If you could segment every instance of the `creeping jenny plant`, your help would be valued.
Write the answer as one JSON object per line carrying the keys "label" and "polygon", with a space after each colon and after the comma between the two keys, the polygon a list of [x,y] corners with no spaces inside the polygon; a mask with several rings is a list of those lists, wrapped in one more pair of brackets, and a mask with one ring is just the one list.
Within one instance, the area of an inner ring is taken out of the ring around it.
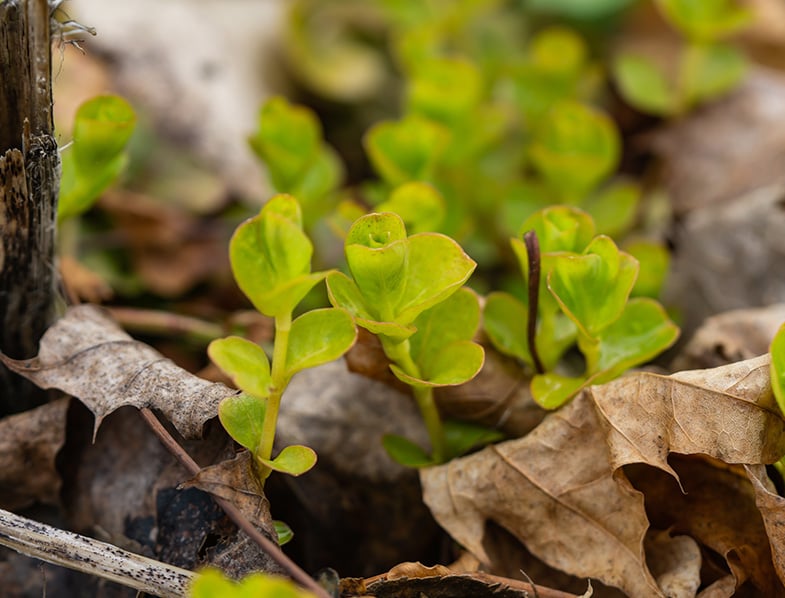
{"label": "creeping jenny plant", "polygon": [[58,206],[58,217],[60,221],[85,212],[120,174],[128,162],[126,147],[135,127],[136,117],[130,105],[122,97],[106,95],[93,98],[83,103],[76,113],[73,130],[73,142],[62,151],[62,168]]}
{"label": "creeping jenny plant", "polygon": [[312,449],[298,445],[285,447],[274,459],[272,455],[277,418],[282,395],[292,376],[299,371],[337,359],[352,346],[356,338],[356,330],[351,315],[343,308],[314,309],[293,320],[293,310],[307,293],[327,276],[328,272],[311,272],[312,244],[303,231],[301,208],[291,195],[277,195],[266,204],[258,215],[239,226],[230,242],[230,258],[234,277],[241,289],[260,312],[275,319],[275,334],[272,365],[261,347],[241,337],[230,337],[213,341],[208,350],[210,357],[235,383],[242,393],[223,400],[219,407],[219,419],[229,434],[252,453],[259,478],[263,481],[273,469],[293,475],[301,475],[315,464],[316,456]]}
{"label": "creeping jenny plant", "polygon": [[645,56],[629,53],[619,56],[614,66],[614,73],[621,94],[631,104],[642,111],[662,116],[677,116],[697,105],[720,96],[737,85],[744,74],[746,65],[743,55],[734,47],[725,43],[724,39],[737,33],[752,21],[752,11],[734,0],[657,0],[656,4],[665,20],[684,36],[686,43],[677,60],[677,71],[671,81],[660,67]]}
{"label": "creeping jenny plant", "polygon": [[[539,211],[529,218],[521,228],[525,241],[517,237],[511,241],[530,291],[525,303],[506,293],[496,292],[488,296],[484,313],[485,329],[494,345],[502,352],[516,357],[536,371],[531,386],[533,398],[544,408],[558,408],[587,385],[608,382],[630,368],[648,361],[671,345],[680,333],[658,302],[646,297],[630,297],[638,275],[639,264],[633,256],[618,249],[608,236],[594,234],[594,223],[588,215],[576,208],[557,206]],[[574,344],[583,356],[584,364],[582,373],[560,371],[562,358]]]}
{"label": "creeping jenny plant", "polygon": [[480,314],[478,299],[473,292],[462,287],[477,265],[454,240],[437,233],[418,233],[408,237],[402,217],[390,212],[368,214],[358,219],[349,230],[345,243],[345,253],[351,277],[337,271],[328,275],[327,286],[331,303],[350,311],[358,325],[377,335],[397,377],[411,387],[429,434],[432,452],[430,456],[413,443],[400,437],[389,436],[383,441],[389,453],[399,462],[412,466],[423,466],[444,461],[468,449],[479,440],[484,431],[466,427],[444,426],[433,396],[434,387],[462,384],[472,378],[481,370],[484,359],[483,348],[471,340],[479,324]]}

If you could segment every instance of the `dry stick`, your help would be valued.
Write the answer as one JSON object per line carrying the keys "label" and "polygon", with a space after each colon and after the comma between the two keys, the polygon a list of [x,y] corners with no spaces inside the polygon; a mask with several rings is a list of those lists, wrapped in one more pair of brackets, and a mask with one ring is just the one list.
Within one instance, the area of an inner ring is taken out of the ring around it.
{"label": "dry stick", "polygon": [[180,598],[185,595],[188,586],[195,576],[193,572],[126,551],[114,546],[71,532],[55,528],[0,509],[0,545],[6,546],[28,556],[114,581],[137,590],[166,598]]}
{"label": "dry stick", "polygon": [[[299,584],[314,593],[320,598],[330,598],[326,591],[293,561],[281,551],[279,547],[260,532],[252,524],[232,502],[212,494],[213,498],[238,527],[255,542]],[[149,408],[142,408],[141,413],[144,419],[166,447],[188,471],[192,475],[197,475],[202,469],[169,433]]]}
{"label": "dry stick", "polygon": [[538,239],[535,230],[530,230],[524,234],[523,238],[527,252],[529,270],[528,293],[528,312],[527,337],[530,353],[537,373],[542,375],[545,371],[539,356],[536,345],[536,326],[537,320],[541,262]]}
{"label": "dry stick", "polygon": [[121,307],[111,307],[107,309],[114,319],[126,330],[130,329],[139,332],[158,334],[163,333],[170,334],[187,335],[208,342],[216,338],[223,336],[225,332],[221,326],[192,317],[160,311]]}

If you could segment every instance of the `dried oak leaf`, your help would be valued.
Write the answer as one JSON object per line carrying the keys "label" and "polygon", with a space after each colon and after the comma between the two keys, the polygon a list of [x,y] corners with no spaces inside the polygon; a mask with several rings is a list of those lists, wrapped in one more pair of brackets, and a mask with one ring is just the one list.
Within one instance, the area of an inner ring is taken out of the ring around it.
{"label": "dried oak leaf", "polygon": [[140,409],[145,407],[158,410],[168,418],[184,438],[197,438],[201,436],[203,424],[217,415],[217,407],[220,400],[237,392],[221,384],[207,382],[178,367],[151,347],[131,338],[101,309],[87,304],[69,308],[64,316],[48,329],[41,340],[38,357],[25,360],[14,360],[0,353],[0,360],[11,370],[27,378],[43,389],[57,388],[81,400],[95,415],[95,433],[106,415],[123,406],[129,405]]}
{"label": "dried oak leaf", "polygon": [[[744,585],[746,592],[755,589],[756,595],[769,596],[783,596],[785,591],[774,568],[770,543],[761,514],[756,506],[754,492],[743,468],[738,466],[710,466],[703,456],[684,456],[673,454],[669,463],[682,479],[681,488],[672,477],[663,472],[639,466],[625,471],[634,486],[645,494],[647,513],[653,526],[672,528],[676,533],[688,535],[708,550],[704,558],[707,564],[718,555],[724,562],[715,563],[733,574],[735,591]],[[723,595],[731,596],[732,592]]]}
{"label": "dried oak leaf", "polygon": [[55,459],[65,440],[65,421],[69,400],[64,398],[44,405],[34,409],[0,419],[0,509],[15,510],[29,506],[35,502],[54,504],[58,503],[61,480],[55,466]]}
{"label": "dried oak leaf", "polygon": [[476,454],[421,472],[424,498],[437,520],[454,538],[482,560],[489,563],[483,540],[486,520],[502,526],[545,563],[577,576],[594,577],[633,596],[663,596],[647,565],[643,542],[649,523],[644,507],[644,495],[633,488],[621,467],[626,464],[641,463],[653,466],[679,478],[666,459],[671,452],[705,454],[730,463],[771,463],[785,452],[785,422],[775,407],[768,378],[769,360],[766,356],[720,368],[663,376],[640,372],[586,391],[560,411],[551,414],[526,437],[489,447]]}
{"label": "dried oak leaf", "polygon": [[[272,541],[277,543],[277,537],[270,511],[270,506],[263,489],[252,469],[252,459],[249,451],[243,451],[234,458],[202,469],[196,476],[180,485],[180,489],[194,487],[225,499],[233,503],[254,526]],[[275,574],[283,574],[280,566],[243,533],[240,532],[208,552],[207,561],[203,564],[217,566],[231,577],[238,579],[254,571],[263,571]]]}

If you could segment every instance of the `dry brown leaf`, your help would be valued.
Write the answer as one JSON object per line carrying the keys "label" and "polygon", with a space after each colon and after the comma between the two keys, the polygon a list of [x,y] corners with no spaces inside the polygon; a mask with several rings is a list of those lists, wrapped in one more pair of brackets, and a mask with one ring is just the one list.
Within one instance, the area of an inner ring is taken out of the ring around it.
{"label": "dry brown leaf", "polygon": [[780,580],[785,582],[785,498],[777,494],[771,482],[768,477],[764,465],[750,465],[744,467],[755,492],[755,503],[762,516],[764,525],[768,536],[771,549],[773,562]]}
{"label": "dry brown leaf", "polygon": [[65,440],[65,423],[69,400],[64,398],[25,412],[0,419],[0,508],[12,511],[29,506],[36,502],[55,504],[59,501],[61,479],[55,467],[55,459]]}
{"label": "dry brown leaf", "polygon": [[671,477],[664,473],[647,468],[638,468],[627,472],[634,485],[646,495],[646,508],[653,526],[670,527],[677,533],[687,534],[725,559],[727,568],[734,574],[737,589],[746,583],[753,586],[761,596],[785,596],[785,589],[779,581],[772,562],[772,555],[762,517],[755,503],[755,495],[742,467],[714,467],[703,458],[672,455],[670,462],[682,481],[683,492]]}
{"label": "dry brown leaf", "polygon": [[671,364],[670,371],[679,371],[692,369],[717,367],[731,363],[754,358],[767,352],[771,341],[785,318],[785,303],[778,303],[762,308],[749,308],[726,311],[706,319]]}
{"label": "dry brown leaf", "polygon": [[[271,515],[269,502],[257,477],[253,472],[251,456],[248,451],[243,451],[233,458],[202,469],[199,473],[190,480],[180,485],[180,488],[194,487],[225,499],[234,504],[253,525],[273,542],[277,542],[277,537]],[[210,553],[207,564],[218,567],[231,577],[239,578],[255,570],[276,574],[284,573],[273,560],[242,532],[238,532],[228,543],[219,546]]]}
{"label": "dry brown leaf", "polygon": [[252,462],[250,452],[246,450],[241,452],[234,458],[204,468],[190,480],[181,484],[181,488],[195,487],[230,501],[252,522],[264,529],[273,530],[269,503],[259,482],[252,469]]}
{"label": "dry brown leaf", "polygon": [[180,368],[148,345],[134,340],[116,325],[104,310],[88,305],[69,308],[64,316],[48,329],[41,341],[38,357],[27,360],[14,360],[0,353],[0,359],[8,368],[30,380],[42,388],[57,388],[80,399],[95,415],[95,432],[105,416],[122,406],[129,405],[140,409],[146,407],[158,410],[168,418],[185,438],[201,437],[203,423],[217,415],[217,407],[220,400],[237,392],[221,384],[207,382]]}
{"label": "dry brown leaf", "polygon": [[[654,466],[680,479],[668,462],[670,452],[706,454],[730,463],[771,463],[785,452],[785,422],[774,404],[769,382],[768,355],[725,367],[666,376],[638,372],[605,385],[593,387],[563,409],[548,416],[538,428],[524,438],[489,447],[479,453],[421,473],[425,500],[439,522],[454,538],[487,563],[489,559],[483,544],[486,520],[492,521],[509,531],[533,553],[548,564],[578,576],[595,577],[634,596],[663,596],[647,566],[642,543],[649,524],[643,505],[643,495],[633,489],[620,467],[638,462]],[[756,574],[760,584],[769,583],[766,573]]]}
{"label": "dry brown leaf", "polygon": [[765,356],[712,369],[688,371],[666,376],[643,372],[635,373],[603,385],[593,387],[588,391],[600,416],[599,423],[605,429],[613,470],[630,463],[645,463],[674,474],[667,461],[669,453],[693,454],[703,453],[728,463],[772,463],[785,453],[785,421],[776,406],[770,385],[769,356]]}
{"label": "dry brown leaf", "polygon": [[510,532],[534,554],[550,565],[578,576],[597,578],[634,596],[663,596],[645,564],[643,541],[648,525],[641,494],[631,487],[621,471],[614,476],[603,432],[589,396],[582,394],[560,411],[550,415],[526,437],[492,446],[466,458],[454,460],[446,465],[422,470],[421,477],[425,501],[440,524],[461,544],[485,562],[489,562],[483,543],[485,522],[490,519]]}

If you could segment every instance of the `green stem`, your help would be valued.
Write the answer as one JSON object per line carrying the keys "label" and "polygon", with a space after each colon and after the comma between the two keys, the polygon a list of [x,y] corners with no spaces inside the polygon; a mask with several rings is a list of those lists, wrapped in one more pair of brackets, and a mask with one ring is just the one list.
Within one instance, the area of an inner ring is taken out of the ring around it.
{"label": "green stem", "polygon": [[[443,463],[445,459],[445,445],[444,432],[441,417],[437,408],[432,387],[412,386],[413,393],[430,438],[433,460],[437,463]],[[382,342],[386,356],[407,374],[415,378],[421,379],[422,375],[419,368],[414,362],[411,356],[410,344],[407,339],[398,343]]]}
{"label": "green stem", "polygon": [[[285,374],[286,356],[288,351],[289,335],[292,321],[291,312],[283,315],[275,317],[275,328],[276,332],[274,343],[271,374],[272,386],[271,392],[268,398],[263,424],[261,442],[256,452],[256,457],[268,460],[271,459],[281,399],[286,383]],[[271,471],[267,469],[261,473],[262,480],[267,478]]]}

